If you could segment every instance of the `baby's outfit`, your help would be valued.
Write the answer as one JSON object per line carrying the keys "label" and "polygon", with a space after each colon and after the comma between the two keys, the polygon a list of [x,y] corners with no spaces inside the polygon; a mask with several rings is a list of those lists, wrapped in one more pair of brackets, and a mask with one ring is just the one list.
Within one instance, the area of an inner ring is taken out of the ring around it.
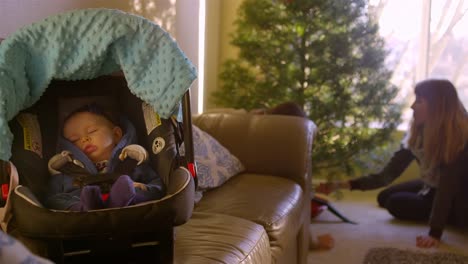
{"label": "baby's outfit", "polygon": [[[81,191],[80,198],[80,202],[73,205],[68,209],[72,211],[86,211],[107,208],[112,208],[123,207],[134,204],[136,194],[132,179],[127,175],[121,175],[112,185],[108,194],[103,194],[99,186],[94,185],[84,186]],[[106,160],[96,163],[95,165],[99,173],[106,173],[108,169],[107,165],[108,161]]]}
{"label": "baby's outfit", "polygon": [[[50,190],[45,202],[46,206],[52,209],[63,210],[84,211],[108,208],[122,207],[147,201],[159,199],[163,197],[165,193],[165,188],[161,179],[148,163],[143,161],[147,159],[146,150],[140,146],[134,144],[136,141],[136,133],[132,124],[124,118],[121,122],[122,129],[125,133],[120,141],[113,150],[110,159],[106,161],[99,162],[95,164],[76,146],[71,142],[64,138],[60,138],[58,143],[61,153],[54,156],[49,162],[49,168],[52,174],[50,184]],[[87,185],[82,188],[77,187],[74,183],[74,176],[65,174],[58,171],[51,167],[55,158],[60,155],[66,155],[70,152],[70,159],[74,163],[87,170],[88,174],[95,175],[115,171],[120,162],[127,156],[127,153],[134,153],[133,149],[143,150],[144,154],[138,153],[133,155],[138,160],[138,164],[129,175],[120,175],[110,188],[108,194],[103,194],[99,186],[93,185]],[[134,182],[143,183],[145,188],[134,188]]]}

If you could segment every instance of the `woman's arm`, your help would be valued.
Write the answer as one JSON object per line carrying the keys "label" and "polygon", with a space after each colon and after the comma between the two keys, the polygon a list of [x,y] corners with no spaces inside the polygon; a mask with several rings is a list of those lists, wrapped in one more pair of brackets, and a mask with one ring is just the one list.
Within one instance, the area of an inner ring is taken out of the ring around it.
{"label": "woman's arm", "polygon": [[393,155],[391,159],[386,165],[382,171],[376,174],[371,174],[367,176],[363,176],[356,179],[334,182],[321,183],[315,188],[315,192],[328,194],[338,189],[365,190],[369,190],[374,189],[385,186],[401,175],[403,172],[415,158],[411,151],[407,149],[401,148],[400,150],[396,151]]}
{"label": "woman's arm", "polygon": [[379,173],[361,177],[349,181],[349,186],[351,190],[369,190],[379,188],[387,185],[400,176],[414,159],[415,157],[409,149],[402,148],[395,152],[390,160],[383,169]]}

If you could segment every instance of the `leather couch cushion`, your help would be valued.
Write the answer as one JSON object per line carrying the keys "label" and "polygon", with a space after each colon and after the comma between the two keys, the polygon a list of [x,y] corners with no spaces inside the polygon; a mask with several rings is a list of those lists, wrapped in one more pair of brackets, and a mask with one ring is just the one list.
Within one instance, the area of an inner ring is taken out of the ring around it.
{"label": "leather couch cushion", "polygon": [[198,127],[212,136],[242,162],[245,167],[247,172],[285,177],[293,180],[301,185],[303,189],[309,193],[310,187],[312,143],[316,127],[313,122],[304,118],[291,116],[275,115],[234,114],[218,113],[208,113],[193,117],[193,121]]}
{"label": "leather couch cushion", "polygon": [[296,183],[288,179],[274,176],[257,174],[243,173],[232,178],[220,187],[209,191],[205,192],[203,198],[195,207],[196,212],[214,213],[230,215],[245,219],[250,220],[263,226],[268,233],[273,259],[281,255],[289,243],[294,239],[301,225],[301,214],[303,206],[303,192],[300,186]]}
{"label": "leather couch cushion", "polygon": [[268,237],[263,227],[250,221],[226,215],[203,213],[193,213],[192,217],[186,224],[176,227],[175,248],[175,263],[181,264],[188,263],[192,264],[223,263],[230,263],[234,264],[241,263],[271,263],[271,256]]}

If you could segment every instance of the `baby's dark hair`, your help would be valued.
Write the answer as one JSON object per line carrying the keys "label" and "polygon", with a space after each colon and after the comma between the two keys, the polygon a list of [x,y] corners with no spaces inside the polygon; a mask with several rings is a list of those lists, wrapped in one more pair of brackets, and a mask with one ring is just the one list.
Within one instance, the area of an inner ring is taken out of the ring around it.
{"label": "baby's dark hair", "polygon": [[112,123],[113,124],[117,126],[119,126],[119,121],[117,117],[110,111],[106,110],[98,104],[94,102],[85,105],[73,111],[64,118],[63,123],[64,124],[73,116],[77,114],[77,113],[88,112],[98,115],[102,116]]}
{"label": "baby's dark hair", "polygon": [[306,118],[307,116],[306,114],[300,105],[294,102],[285,102],[274,107],[266,110],[267,115],[268,114],[285,115],[286,115],[302,117]]}

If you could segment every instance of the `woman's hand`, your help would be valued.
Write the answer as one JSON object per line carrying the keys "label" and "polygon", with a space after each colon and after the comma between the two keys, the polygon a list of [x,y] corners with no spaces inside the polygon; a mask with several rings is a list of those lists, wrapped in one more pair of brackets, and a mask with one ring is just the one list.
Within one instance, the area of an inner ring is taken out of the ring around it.
{"label": "woman's hand", "polygon": [[331,182],[328,182],[324,183],[320,183],[314,190],[318,193],[329,194],[335,190],[334,184]]}
{"label": "woman's hand", "polygon": [[422,236],[417,236],[416,241],[417,248],[418,247],[423,248],[427,248],[438,247],[440,243],[440,240],[437,239],[428,235],[420,235]]}
{"label": "woman's hand", "polygon": [[320,183],[316,188],[315,186],[315,191],[318,193],[329,194],[339,189],[350,189],[350,185],[348,181],[340,181],[336,182],[332,182]]}

